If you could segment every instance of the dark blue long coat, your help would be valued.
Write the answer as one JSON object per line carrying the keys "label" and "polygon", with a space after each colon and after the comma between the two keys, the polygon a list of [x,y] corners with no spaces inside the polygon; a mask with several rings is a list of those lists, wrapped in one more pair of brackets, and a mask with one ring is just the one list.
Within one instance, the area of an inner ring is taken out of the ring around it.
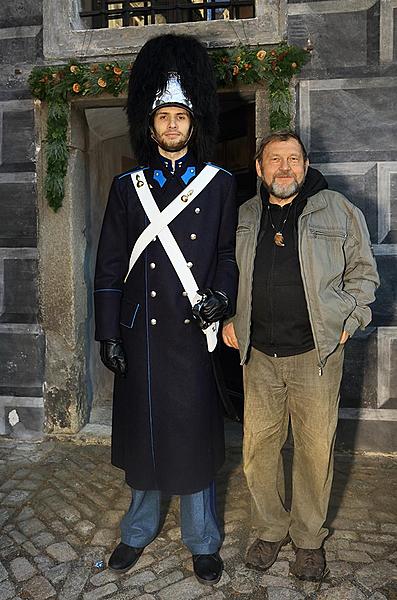
{"label": "dark blue long coat", "polygon": [[[95,285],[96,340],[122,337],[128,360],[127,378],[115,377],[113,407],[112,464],[125,470],[127,483],[133,488],[142,490],[157,489],[176,494],[187,494],[201,490],[209,484],[224,460],[223,420],[211,360],[204,335],[192,317],[191,306],[179,280],[159,240],[152,241],[138,260],[125,283],[130,254],[136,240],[149,222],[139,201],[128,172],[115,178],[112,185],[102,227],[97,258]],[[237,215],[234,179],[227,171],[220,170],[209,184],[185,210],[170,223],[170,228],[184,255],[200,288],[210,287],[225,292],[234,306],[237,288],[238,271],[235,260],[235,235]],[[168,170],[169,163],[157,156],[144,172],[160,211],[204,168],[188,154],[176,164],[175,175]]]}

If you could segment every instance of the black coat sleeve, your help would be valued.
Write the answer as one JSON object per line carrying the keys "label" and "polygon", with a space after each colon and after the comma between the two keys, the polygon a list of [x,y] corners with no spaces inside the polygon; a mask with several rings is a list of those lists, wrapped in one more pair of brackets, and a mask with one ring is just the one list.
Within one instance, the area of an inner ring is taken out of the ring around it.
{"label": "black coat sleeve", "polygon": [[114,178],[110,191],[101,231],[98,248],[96,264],[94,288],[95,322],[95,340],[102,340],[120,337],[120,306],[124,284],[124,278],[127,273],[129,263],[128,238],[127,202],[120,190],[120,181]]}
{"label": "black coat sleeve", "polygon": [[218,236],[218,247],[217,266],[213,284],[213,289],[225,293],[229,299],[230,303],[230,314],[234,314],[235,310],[238,285],[238,269],[235,256],[235,251],[236,233],[238,213],[236,199],[236,185],[234,176],[229,176],[228,180],[229,186],[225,185],[226,190],[223,202],[222,213]]}

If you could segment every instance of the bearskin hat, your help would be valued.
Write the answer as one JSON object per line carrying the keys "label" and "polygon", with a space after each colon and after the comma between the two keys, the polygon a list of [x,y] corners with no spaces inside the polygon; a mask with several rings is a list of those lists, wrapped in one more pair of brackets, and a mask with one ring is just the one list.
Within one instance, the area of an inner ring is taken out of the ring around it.
{"label": "bearskin hat", "polygon": [[193,133],[188,145],[199,161],[207,161],[211,159],[218,132],[218,102],[215,77],[210,59],[204,46],[193,36],[168,34],[156,37],[146,42],[137,56],[130,75],[127,109],[132,147],[140,164],[146,164],[157,146],[151,138],[150,132],[152,108],[157,92],[165,90],[170,73],[177,73],[183,90],[192,103],[193,123]]}

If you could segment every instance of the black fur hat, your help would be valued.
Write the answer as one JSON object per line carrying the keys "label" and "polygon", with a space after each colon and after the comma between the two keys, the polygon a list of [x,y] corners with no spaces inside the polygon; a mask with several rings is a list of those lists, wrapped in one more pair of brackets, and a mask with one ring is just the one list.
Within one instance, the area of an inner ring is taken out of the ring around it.
{"label": "black fur hat", "polygon": [[141,164],[147,163],[156,146],[150,135],[150,130],[152,106],[157,92],[166,88],[169,72],[178,72],[181,85],[193,105],[193,135],[189,142],[189,147],[199,161],[207,161],[211,159],[218,132],[218,102],[215,77],[210,59],[204,46],[195,38],[191,36],[169,34],[156,37],[146,42],[137,56],[130,75],[127,109],[132,147],[136,157]]}

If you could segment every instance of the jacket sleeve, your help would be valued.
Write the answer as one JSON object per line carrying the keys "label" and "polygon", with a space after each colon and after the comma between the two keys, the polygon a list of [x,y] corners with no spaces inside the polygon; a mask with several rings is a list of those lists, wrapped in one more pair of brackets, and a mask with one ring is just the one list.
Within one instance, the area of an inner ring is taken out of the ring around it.
{"label": "jacket sleeve", "polygon": [[350,294],[356,301],[356,307],[345,322],[344,328],[351,336],[359,327],[363,329],[371,322],[371,310],[368,305],[372,303],[375,299],[375,291],[379,284],[379,278],[376,265],[371,246],[370,238],[365,219],[361,211],[356,207],[354,207],[349,234],[345,245],[346,267],[344,275],[344,290]]}
{"label": "jacket sleeve", "polygon": [[120,192],[118,180],[114,178],[110,191],[101,231],[98,248],[96,264],[94,288],[95,323],[95,340],[102,340],[120,337],[120,306],[124,283],[124,278],[128,270],[129,258],[128,249],[127,214],[126,201]]}
{"label": "jacket sleeve", "polygon": [[237,219],[236,188],[235,178],[232,176],[229,177],[230,182],[225,195],[220,225],[218,235],[218,247],[217,266],[213,283],[213,289],[220,291],[226,294],[229,300],[229,314],[234,314],[236,307],[236,302],[238,282],[238,269],[235,254]]}

